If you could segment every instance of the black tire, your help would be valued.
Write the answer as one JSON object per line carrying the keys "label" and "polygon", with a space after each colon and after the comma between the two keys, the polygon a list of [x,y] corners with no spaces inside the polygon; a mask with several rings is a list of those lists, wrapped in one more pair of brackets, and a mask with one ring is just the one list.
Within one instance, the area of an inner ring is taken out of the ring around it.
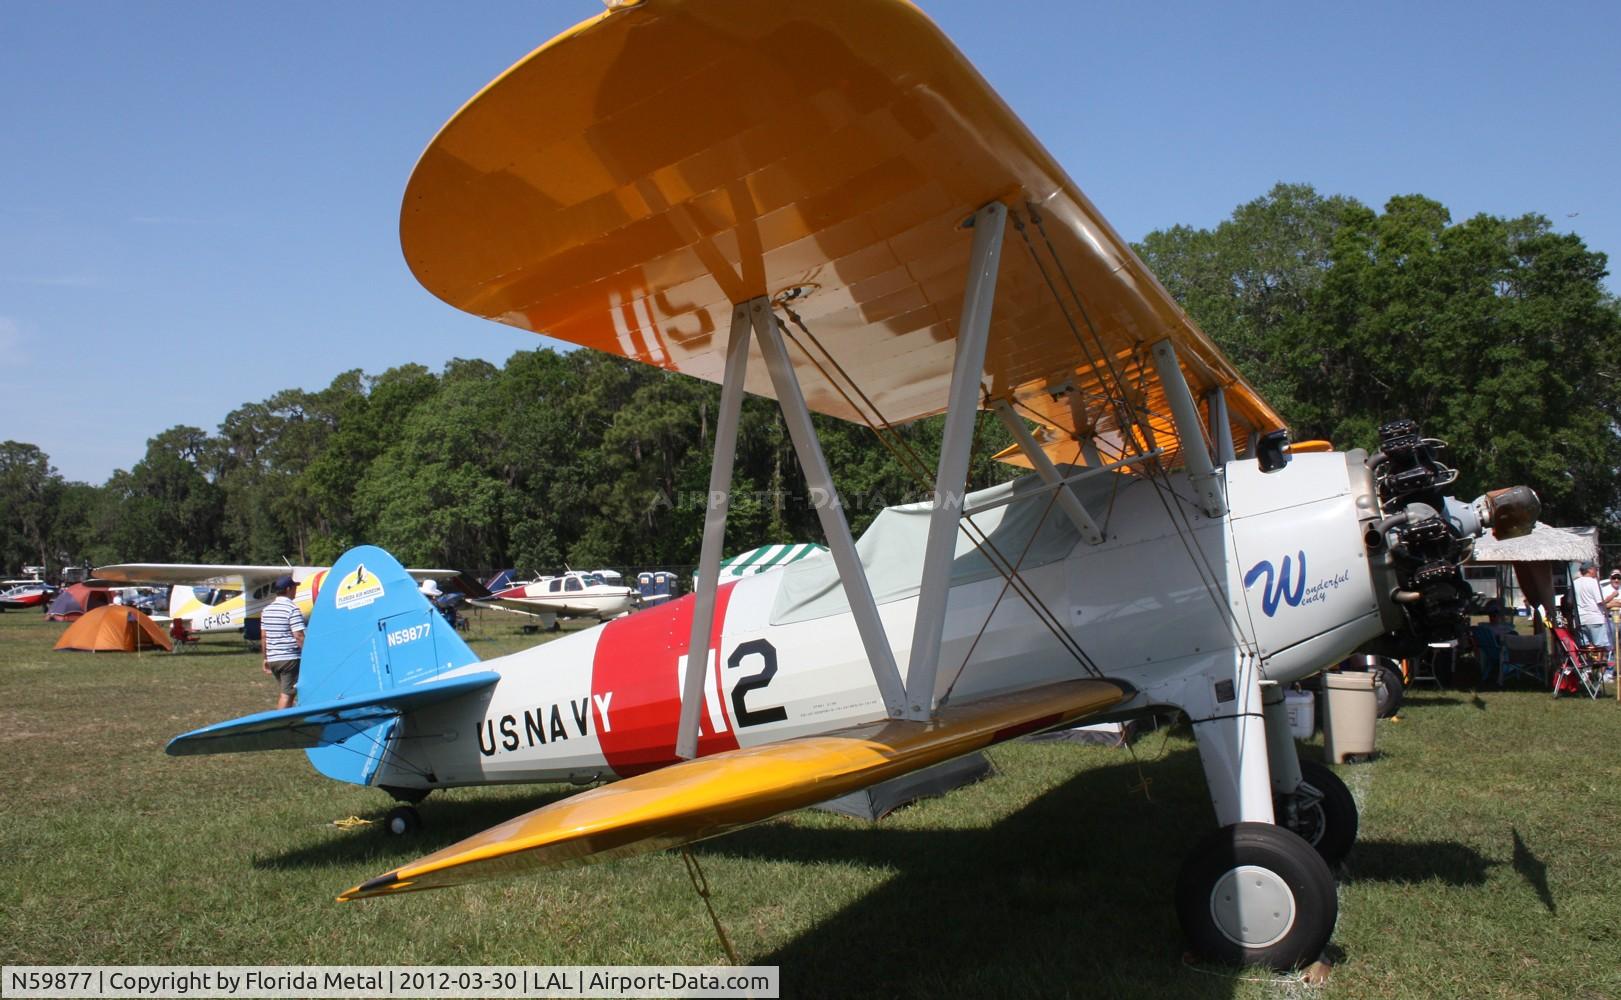
{"label": "black tire", "polygon": [[1371,669],[1375,676],[1375,691],[1377,699],[1377,714],[1379,718],[1389,718],[1394,716],[1402,703],[1404,694],[1404,681],[1400,670],[1386,662],[1382,662]]}
{"label": "black tire", "polygon": [[397,836],[409,836],[419,831],[422,826],[419,811],[411,805],[403,805],[393,809],[385,816],[384,826],[389,834]]}
{"label": "black tire", "polygon": [[[1235,966],[1260,965],[1282,972],[1318,959],[1329,940],[1338,917],[1334,877],[1320,855],[1296,834],[1271,824],[1244,822],[1219,829],[1199,844],[1184,863],[1176,888],[1176,907],[1185,934],[1197,957]],[[1250,887],[1249,897],[1235,889]]]}
{"label": "black tire", "polygon": [[1315,761],[1300,760],[1303,783],[1302,794],[1295,804],[1292,821],[1286,818],[1290,815],[1288,803],[1280,799],[1277,805],[1278,821],[1311,845],[1331,868],[1343,860],[1354,845],[1358,831],[1359,819],[1355,801],[1345,784],[1331,768]]}

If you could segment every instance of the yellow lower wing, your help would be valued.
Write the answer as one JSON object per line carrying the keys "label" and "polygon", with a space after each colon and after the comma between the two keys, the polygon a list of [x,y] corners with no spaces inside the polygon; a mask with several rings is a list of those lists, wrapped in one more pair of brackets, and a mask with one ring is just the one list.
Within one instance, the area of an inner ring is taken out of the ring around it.
{"label": "yellow lower wing", "polygon": [[1022,735],[1059,726],[1117,705],[1127,696],[1120,686],[1107,681],[1077,680],[946,707],[932,723],[888,721],[695,759],[585,792],[525,814],[344,892],[342,901],[450,885],[547,866],[592,862],[680,845],[716,836]]}

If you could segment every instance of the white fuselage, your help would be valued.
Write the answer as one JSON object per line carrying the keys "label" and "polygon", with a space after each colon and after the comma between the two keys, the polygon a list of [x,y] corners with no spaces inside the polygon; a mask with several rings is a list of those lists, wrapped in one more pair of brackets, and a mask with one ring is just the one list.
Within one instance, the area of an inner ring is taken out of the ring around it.
{"label": "white fuselage", "polygon": [[[936,696],[956,701],[1097,673],[1135,687],[1130,712],[1187,702],[1188,692],[1232,676],[1234,661],[1256,662],[1266,678],[1288,682],[1330,665],[1385,630],[1374,566],[1364,548],[1362,523],[1380,514],[1369,482],[1342,453],[1300,455],[1282,471],[1261,474],[1253,461],[1229,463],[1224,474],[1230,514],[1214,519],[1199,513],[1180,474],[1160,483],[1120,477],[1111,510],[1096,512],[1106,538],[1095,546],[1079,540],[1051,560],[1018,572],[1032,600],[1020,597],[995,573],[951,586],[936,682]],[[396,749],[399,766],[386,765],[376,784],[415,787],[623,776],[671,763],[693,601],[690,597],[452,674],[494,669],[502,679],[488,690],[411,714]],[[854,622],[837,588],[817,590],[816,559],[796,569],[763,573],[720,588],[700,732],[699,754],[766,743],[882,718],[886,712]],[[898,574],[887,566],[888,589],[874,588],[885,633],[904,674],[915,624],[918,568]],[[860,545],[871,578],[884,546],[870,545],[872,529]],[[1056,508],[1044,514],[1037,533],[1062,516]],[[965,535],[958,547],[959,564],[974,551]],[[1023,548],[1002,553],[1016,563]]]}

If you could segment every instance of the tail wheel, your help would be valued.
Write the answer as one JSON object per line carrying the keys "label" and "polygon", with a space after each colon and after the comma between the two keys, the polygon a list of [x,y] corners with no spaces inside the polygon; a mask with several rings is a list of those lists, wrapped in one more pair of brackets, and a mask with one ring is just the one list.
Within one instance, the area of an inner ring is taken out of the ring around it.
{"label": "tail wheel", "polygon": [[1328,942],[1338,917],[1334,876],[1318,852],[1293,832],[1270,824],[1244,822],[1222,828],[1201,842],[1185,863],[1177,883],[1176,904],[1183,930],[1196,954],[1205,959],[1238,966],[1256,964],[1282,971],[1316,960]]}
{"label": "tail wheel", "polygon": [[394,808],[385,816],[384,823],[385,828],[391,835],[402,836],[413,834],[421,829],[421,819],[418,810],[412,806],[405,805]]}
{"label": "tail wheel", "polygon": [[1332,769],[1316,761],[1300,760],[1302,783],[1292,802],[1280,802],[1277,811],[1283,825],[1311,845],[1331,868],[1345,858],[1355,843],[1359,822],[1355,800],[1344,783]]}

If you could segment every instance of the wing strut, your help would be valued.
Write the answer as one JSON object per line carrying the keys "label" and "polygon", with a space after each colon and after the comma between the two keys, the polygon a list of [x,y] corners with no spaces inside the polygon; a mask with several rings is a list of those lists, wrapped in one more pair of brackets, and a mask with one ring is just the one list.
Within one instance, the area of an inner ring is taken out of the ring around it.
{"label": "wing strut", "polygon": [[[796,376],[768,299],[761,297],[749,302],[754,329],[798,458],[871,667],[890,718],[901,717],[906,693],[866,576]],[[696,701],[691,711],[696,715]]]}
{"label": "wing strut", "polygon": [[1103,533],[1079,499],[1063,482],[1063,478],[1046,453],[1033,438],[1023,419],[1018,416],[1006,400],[999,399],[992,406],[1030,462],[1033,468],[1048,486],[1059,488],[1057,499],[1060,507],[1086,542],[1094,546],[1104,541]]}
{"label": "wing strut", "polygon": [[934,709],[936,676],[950,584],[950,573],[963,505],[971,443],[976,419],[1007,209],[998,201],[981,208],[972,218],[973,237],[942,441],[908,670],[906,719],[927,720]]}
{"label": "wing strut", "polygon": [[1166,399],[1170,406],[1190,484],[1199,492],[1199,505],[1209,517],[1216,518],[1226,513],[1225,501],[1209,450],[1204,443],[1204,429],[1198,416],[1197,405],[1184,377],[1174,344],[1168,337],[1152,345],[1151,353]]}
{"label": "wing strut", "polygon": [[708,665],[720,558],[726,523],[738,427],[748,359],[750,320],[748,305],[736,305],[733,312],[727,350],[711,472],[706,500],[706,513],[686,670],[683,679],[680,719],[675,751],[679,759],[690,759],[697,755],[698,707],[704,699],[704,680]]}
{"label": "wing strut", "polygon": [[1212,440],[1216,448],[1216,461],[1223,465],[1236,460],[1236,455],[1224,387],[1217,386],[1207,394],[1207,408]]}
{"label": "wing strut", "polygon": [[889,717],[901,717],[906,692],[824,456],[768,298],[762,296],[734,306],[715,441],[692,626],[682,684],[681,709],[675,745],[676,756],[686,760],[696,756],[700,707],[704,700],[704,679],[710,663],[709,652],[720,558],[726,520],[751,327],[764,358],[797,455],[854,616],[861,639]]}
{"label": "wing strut", "polygon": [[1086,465],[1094,468],[1101,467],[1104,463],[1097,449],[1095,423],[1087,413],[1081,391],[1078,386],[1071,384],[1068,395],[1068,402],[1072,417],[1075,436],[1080,443],[1082,456]]}

